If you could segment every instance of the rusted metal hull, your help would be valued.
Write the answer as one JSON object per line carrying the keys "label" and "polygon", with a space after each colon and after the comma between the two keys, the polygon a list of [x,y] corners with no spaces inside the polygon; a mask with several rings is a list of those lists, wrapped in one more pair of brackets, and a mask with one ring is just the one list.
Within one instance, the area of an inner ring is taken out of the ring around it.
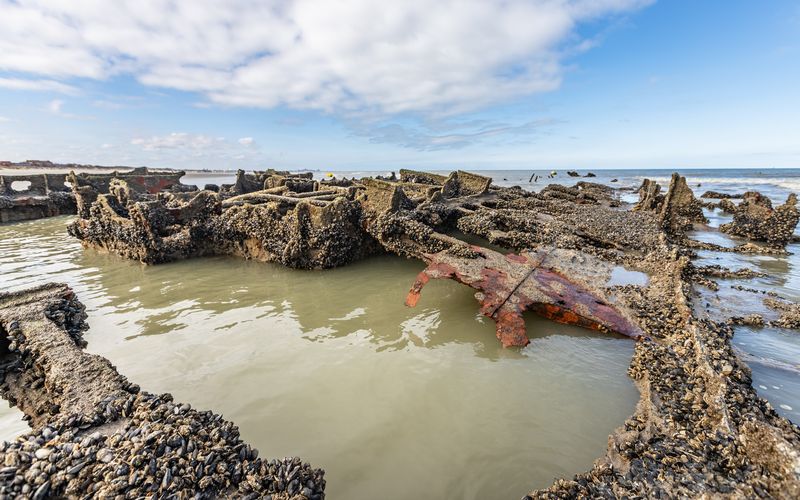
{"label": "rusted metal hull", "polygon": [[504,255],[482,247],[472,246],[472,250],[482,256],[475,259],[456,257],[445,252],[425,255],[428,267],[419,274],[406,299],[406,305],[414,307],[419,300],[422,288],[431,279],[453,279],[477,290],[476,297],[480,303],[480,312],[495,321],[497,337],[504,347],[523,346],[529,344],[522,312],[529,310],[555,321],[604,332],[618,333],[639,340],[644,334],[618,308],[596,293],[571,280],[561,273],[545,264],[548,254],[544,251]]}

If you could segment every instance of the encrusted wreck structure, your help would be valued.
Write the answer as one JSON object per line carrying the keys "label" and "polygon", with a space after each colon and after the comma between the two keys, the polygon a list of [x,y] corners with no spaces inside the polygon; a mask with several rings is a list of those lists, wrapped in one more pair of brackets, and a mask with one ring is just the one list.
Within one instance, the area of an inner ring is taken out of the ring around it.
{"label": "encrusted wreck structure", "polygon": [[[465,276],[477,257],[494,260],[489,265],[475,268],[471,280],[459,280],[482,292],[482,311],[497,322],[497,336],[505,346],[528,344],[521,313],[529,308],[553,319],[640,338],[642,334],[628,320],[623,306],[612,305],[603,290],[582,285],[553,270],[554,255],[505,257],[489,249],[475,247],[445,233],[464,220],[503,212],[496,207],[506,198],[526,195],[492,187],[490,178],[465,172],[453,172],[449,177],[403,170],[400,181],[365,179],[337,185],[312,180],[308,177],[271,172],[248,175],[238,172],[236,185],[223,187],[218,194],[209,190],[187,194],[134,195],[121,189],[105,194],[88,193],[92,201],[87,218],[82,216],[68,230],[87,246],[110,251],[150,264],[206,255],[232,255],[280,263],[289,267],[322,269],[340,266],[383,250],[424,260],[431,265],[420,280],[442,270],[448,258],[449,276]],[[587,184],[576,192],[552,188],[544,194],[557,193],[557,199],[578,199],[583,203],[599,204],[597,189]],[[85,207],[88,203],[78,191],[78,205]],[[486,273],[494,273],[496,279],[484,281]],[[521,286],[518,280],[527,280],[529,285]]]}
{"label": "encrusted wreck structure", "polygon": [[240,172],[234,185],[222,186],[219,193],[209,190],[181,193],[141,193],[131,190],[127,184],[115,182],[107,195],[89,186],[76,192],[80,217],[68,230],[86,245],[112,252],[150,264],[198,256],[227,254],[260,260],[278,262],[294,268],[329,268],[344,264],[374,252],[376,248],[364,242],[364,232],[359,225],[360,207],[354,200],[356,190],[332,185],[322,190],[308,190],[307,185],[317,185],[307,179],[275,174],[262,179]]}
{"label": "encrusted wreck structure", "polygon": [[703,213],[701,201],[697,200],[686,182],[686,178],[675,173],[672,177],[668,190],[665,195],[660,194],[661,186],[652,180],[645,179],[639,189],[640,201],[633,207],[633,211],[652,211],[657,213],[659,220],[666,230],[673,234],[679,234],[684,231],[691,228],[694,223],[704,224],[708,222]]}
{"label": "encrusted wreck structure", "polygon": [[11,222],[49,217],[76,213],[75,199],[69,186],[65,185],[65,179],[64,175],[48,174],[41,174],[37,175],[0,175],[0,222]]}
{"label": "encrusted wreck structure", "polygon": [[[195,192],[145,193],[115,181],[106,194],[90,189],[76,189],[79,217],[69,231],[85,245],[152,264],[207,255],[231,255],[281,263],[294,268],[321,269],[339,266],[381,251],[421,260],[428,264],[412,285],[405,304],[412,307],[420,300],[422,287],[431,279],[451,278],[474,289],[481,313],[495,320],[497,337],[505,347],[528,344],[521,312],[529,310],[555,320],[632,338],[637,342],[629,371],[642,395],[635,412],[609,439],[608,450],[587,473],[556,481],[550,488],[531,492],[526,498],[695,497],[800,497],[800,430],[755,393],[749,368],[738,358],[731,345],[732,322],[718,320],[696,305],[698,287],[714,288],[713,277],[735,274],[745,278],[753,273],[694,265],[695,249],[703,246],[691,239],[688,230],[705,223],[701,204],[681,176],[674,175],[665,193],[652,181],[643,182],[638,205],[627,211],[612,188],[584,181],[570,187],[551,185],[537,193],[495,186],[487,177],[459,171],[446,176],[401,169],[399,178],[322,181],[285,172],[238,173],[236,183]],[[797,208],[791,203],[762,217],[746,205],[733,206],[744,213],[738,225],[746,226],[745,212],[780,230],[747,231],[744,236],[779,247],[787,238],[768,238],[763,234],[791,234],[797,222]],[[645,284],[610,284],[611,274],[620,267],[648,274]],[[37,426],[62,412],[64,403],[52,398],[58,409],[40,405],[31,422]],[[108,401],[140,401],[142,396],[121,381]],[[169,481],[157,474],[146,490],[172,483],[182,470],[179,462],[170,462]],[[52,488],[52,476],[72,470],[56,464],[42,475]],[[796,321],[794,306],[776,303],[788,322]],[[26,407],[32,407],[21,391],[9,388],[3,390]],[[140,419],[162,407],[144,398]],[[227,488],[243,488],[242,483],[222,474]],[[312,485],[320,484],[317,472],[302,468]],[[28,350],[29,341],[10,335],[9,341]],[[295,494],[308,498],[320,491],[311,486]],[[183,445],[176,440],[164,444],[172,452]],[[165,413],[182,415],[181,406],[172,405]],[[181,479],[186,492],[200,484]],[[0,323],[10,333],[10,322],[0,313]],[[14,368],[23,372],[37,365],[33,362]],[[103,443],[112,452],[120,439]],[[250,467],[246,452],[240,465]]]}
{"label": "encrusted wreck structure", "polygon": [[[124,191],[132,191],[136,194],[153,193],[168,189],[175,191],[197,190],[194,186],[181,185],[180,179],[185,173],[180,171],[152,171],[143,166],[126,172],[88,173],[53,174],[49,173],[32,175],[0,175],[0,222],[12,222],[75,214],[80,210],[86,215],[89,206],[93,200],[91,192],[104,193],[115,192],[122,197]],[[75,192],[84,194],[76,198]]]}
{"label": "encrusted wreck structure", "polygon": [[762,242],[773,248],[783,248],[791,240],[800,215],[796,207],[797,201],[797,196],[793,192],[783,205],[773,208],[771,200],[757,192],[748,192],[743,195],[743,200],[738,206],[728,208],[733,214],[733,222],[721,225],[719,230],[733,235],[745,237],[751,240]]}

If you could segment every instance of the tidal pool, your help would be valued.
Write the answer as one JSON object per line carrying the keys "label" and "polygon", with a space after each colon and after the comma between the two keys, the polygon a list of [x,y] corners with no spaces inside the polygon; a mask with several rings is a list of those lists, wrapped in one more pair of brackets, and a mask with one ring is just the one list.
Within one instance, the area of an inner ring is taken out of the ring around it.
{"label": "tidal pool", "polygon": [[[523,349],[503,349],[495,338],[493,322],[480,316],[470,288],[439,279],[428,284],[416,309],[403,306],[405,295],[423,264],[386,255],[330,271],[296,271],[276,265],[231,258],[205,258],[149,267],[83,248],[65,233],[70,216],[0,226],[0,290],[14,290],[50,281],[66,282],[75,289],[89,314],[88,351],[108,357],[121,372],[148,392],[167,392],[199,409],[213,409],[239,425],[244,439],[260,450],[262,457],[299,456],[327,472],[329,498],[352,499],[461,498],[468,499],[519,498],[533,488],[547,486],[555,479],[585,470],[605,451],[608,435],[633,412],[639,394],[626,372],[635,345],[631,340],[553,323],[530,314],[526,317],[531,344]],[[0,438],[11,439],[26,428],[19,412],[4,405],[0,413]]]}
{"label": "tidal pool", "polygon": [[[751,279],[715,279],[719,286],[719,291],[712,291],[700,286],[694,287],[698,297],[695,310],[717,321],[723,321],[730,317],[756,313],[762,315],[766,321],[778,319],[778,313],[766,306],[763,301],[767,292],[773,292],[786,299],[793,301],[800,301],[800,243],[790,243],[786,248],[788,255],[772,255],[744,254],[703,250],[697,252],[696,265],[718,265],[732,269],[748,268],[766,275]],[[778,413],[796,423],[800,421],[800,337],[797,331],[771,327],[761,328],[736,326],[733,344],[752,371],[753,386],[760,396],[770,402]],[[719,232],[717,228],[722,224],[732,220],[732,216],[721,211],[704,209],[709,222],[708,227],[690,233],[690,237],[699,241],[709,242],[730,248],[743,243],[747,240]]]}

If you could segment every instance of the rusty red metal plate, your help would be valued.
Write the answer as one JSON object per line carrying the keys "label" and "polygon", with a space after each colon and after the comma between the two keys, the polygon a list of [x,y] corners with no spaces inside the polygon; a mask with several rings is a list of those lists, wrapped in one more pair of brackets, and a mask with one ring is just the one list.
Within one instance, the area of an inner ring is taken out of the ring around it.
{"label": "rusty red metal plate", "polygon": [[614,305],[597,293],[589,290],[554,269],[542,264],[547,256],[546,252],[530,252],[504,255],[482,247],[471,246],[481,256],[477,258],[467,258],[457,257],[445,252],[424,256],[429,266],[419,274],[406,299],[406,305],[413,307],[418,303],[422,289],[430,279],[453,279],[477,290],[476,297],[479,301],[481,313],[496,322],[496,335],[504,347],[515,346],[526,346],[529,342],[522,313],[528,310],[555,321],[604,332],[618,333],[636,339],[644,337],[641,330]]}

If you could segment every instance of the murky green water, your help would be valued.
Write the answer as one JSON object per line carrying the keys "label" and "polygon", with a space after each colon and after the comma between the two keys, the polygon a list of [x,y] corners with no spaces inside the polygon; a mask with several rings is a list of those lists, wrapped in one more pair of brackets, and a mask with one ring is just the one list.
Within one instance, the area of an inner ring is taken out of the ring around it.
{"label": "murky green water", "polygon": [[[176,399],[219,412],[239,425],[243,436],[266,456],[298,455],[327,471],[329,497],[348,499],[519,498],[532,488],[548,486],[553,479],[585,470],[605,451],[608,434],[632,413],[639,394],[625,373],[634,348],[630,339],[608,336],[527,317],[532,344],[523,350],[502,349],[495,338],[493,322],[481,317],[470,289],[451,281],[433,281],[426,287],[417,309],[405,308],[404,297],[422,264],[387,256],[330,271],[294,271],[279,266],[230,258],[199,259],[151,267],[86,250],[65,234],[66,217],[0,226],[0,288],[15,289],[55,280],[70,283],[89,310],[88,350],[106,356],[131,380],[152,392],[171,392]],[[0,437],[9,439],[26,428],[17,410],[0,409]]]}

